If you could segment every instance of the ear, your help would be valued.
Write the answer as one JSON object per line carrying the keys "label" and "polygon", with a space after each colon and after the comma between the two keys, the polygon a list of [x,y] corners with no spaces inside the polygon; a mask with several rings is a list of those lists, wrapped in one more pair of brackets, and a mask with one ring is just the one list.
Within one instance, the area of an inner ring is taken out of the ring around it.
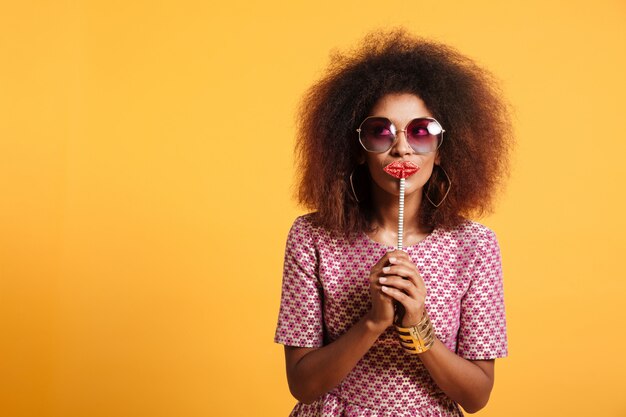
{"label": "ear", "polygon": [[441,164],[441,160],[439,152],[437,152],[434,163],[436,164],[434,165],[439,165]]}

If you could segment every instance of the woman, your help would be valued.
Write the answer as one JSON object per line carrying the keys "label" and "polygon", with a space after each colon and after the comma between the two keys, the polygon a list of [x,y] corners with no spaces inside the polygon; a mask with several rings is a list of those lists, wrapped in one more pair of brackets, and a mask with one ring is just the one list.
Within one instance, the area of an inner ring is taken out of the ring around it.
{"label": "woman", "polygon": [[[289,388],[298,402],[291,416],[462,416],[458,405],[471,414],[486,406],[494,382],[494,359],[508,355],[500,255],[495,233],[469,218],[487,212],[507,167],[507,156],[512,140],[507,110],[489,74],[450,47],[410,36],[402,30],[386,34],[367,36],[361,48],[345,55],[336,54],[326,75],[308,91],[301,108],[298,144],[301,170],[299,201],[315,212],[298,218],[290,230],[286,249],[281,304],[275,341],[284,345]],[[406,179],[404,207],[404,250],[394,249],[398,235],[399,181],[383,169],[393,162],[412,163],[418,172]]]}

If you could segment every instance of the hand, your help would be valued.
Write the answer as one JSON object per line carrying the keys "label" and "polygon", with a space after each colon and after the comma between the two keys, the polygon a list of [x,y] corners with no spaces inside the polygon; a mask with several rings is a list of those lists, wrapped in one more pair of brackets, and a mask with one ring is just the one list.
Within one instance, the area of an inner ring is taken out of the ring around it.
{"label": "hand", "polygon": [[417,268],[406,252],[397,250],[387,253],[383,259],[387,256],[388,264],[381,268],[378,278],[378,282],[381,294],[387,296],[387,299],[391,299],[395,300],[402,306],[403,314],[400,318],[402,327],[408,327],[416,325],[421,319],[424,313],[427,290]]}
{"label": "hand", "polygon": [[396,252],[388,252],[371,268],[369,276],[370,291],[370,295],[372,306],[366,317],[375,327],[380,334],[388,327],[393,324],[395,312],[393,299],[382,291],[382,286],[379,279],[385,275],[383,268],[391,265],[390,258]]}

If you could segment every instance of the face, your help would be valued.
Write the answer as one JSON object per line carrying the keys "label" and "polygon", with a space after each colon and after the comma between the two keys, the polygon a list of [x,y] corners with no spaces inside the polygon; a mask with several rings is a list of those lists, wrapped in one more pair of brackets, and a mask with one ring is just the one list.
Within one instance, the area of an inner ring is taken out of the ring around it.
{"label": "face", "polygon": [[[437,151],[426,154],[417,154],[408,143],[404,132],[397,132],[397,141],[389,150],[381,153],[374,153],[363,150],[362,157],[366,163],[374,183],[375,194],[381,191],[385,194],[397,196],[399,192],[399,181],[383,170],[389,164],[396,161],[411,161],[420,168],[418,172],[406,179],[405,196],[417,192],[421,193],[424,186],[431,174],[435,163],[440,163]],[[405,93],[399,94],[388,94],[379,99],[373,108],[369,116],[386,117],[400,130],[404,130],[408,123],[417,118],[433,116],[420,98],[416,95]]]}

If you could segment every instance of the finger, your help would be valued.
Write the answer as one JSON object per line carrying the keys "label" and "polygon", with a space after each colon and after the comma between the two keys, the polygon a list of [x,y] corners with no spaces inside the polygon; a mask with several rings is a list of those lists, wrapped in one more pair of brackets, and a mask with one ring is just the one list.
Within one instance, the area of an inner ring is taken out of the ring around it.
{"label": "finger", "polygon": [[411,270],[412,270],[416,271],[419,275],[419,269],[413,262],[410,258],[397,258],[393,256],[389,256],[389,265],[386,266],[402,266]]}
{"label": "finger", "polygon": [[396,288],[386,286],[382,286],[381,291],[385,294],[402,304],[406,309],[416,302],[408,295],[402,291]]}
{"label": "finger", "polygon": [[392,255],[391,254],[395,251],[391,251],[389,252],[388,252],[379,259],[370,269],[371,275],[377,275],[381,273],[383,267],[389,264],[389,259]]}
{"label": "finger", "polygon": [[[384,268],[382,269],[388,271],[388,275],[384,275],[385,278],[399,277],[403,281],[406,283],[409,283],[410,287],[415,288],[415,291],[411,291],[410,295],[415,298],[420,294],[426,297],[427,293],[427,288],[423,280],[417,271],[411,269],[408,274],[406,270],[400,272],[400,268],[396,268],[396,266],[392,266],[388,269]],[[394,286],[405,290],[409,287],[401,284],[397,285],[391,283],[396,281],[389,281],[391,286]],[[390,275],[394,272],[398,272],[395,275]],[[379,279],[379,284],[384,282]]]}
{"label": "finger", "polygon": [[[406,277],[410,279],[419,287],[425,287],[425,284],[421,275],[418,268],[410,260],[408,261],[401,259],[396,259],[390,256],[391,269],[388,269],[389,273],[393,273],[394,271],[393,267],[397,265],[398,266],[403,266],[410,269],[415,271],[415,274],[406,275]],[[383,272],[385,272],[384,269],[383,267]]]}
{"label": "finger", "polygon": [[407,266],[411,268],[418,269],[414,262],[408,257],[396,257],[395,255],[391,255],[389,258],[389,264],[392,265],[402,265]]}
{"label": "finger", "polygon": [[393,300],[398,303],[398,311],[402,310],[403,312],[400,317],[404,320],[406,318],[413,322],[417,323],[422,316],[424,305],[425,304],[423,299],[414,299],[400,290],[386,285],[381,288],[382,293],[389,295],[389,296]]}
{"label": "finger", "polygon": [[386,275],[395,275],[408,278],[412,276],[419,275],[417,270],[407,265],[393,265],[387,266],[382,268],[382,273]]}
{"label": "finger", "polygon": [[383,277],[379,278],[379,283],[383,286],[394,288],[402,291],[411,297],[415,299],[419,296],[419,289],[410,281],[406,279],[397,276],[395,277]]}
{"label": "finger", "polygon": [[411,282],[415,287],[420,288],[426,288],[426,286],[418,271],[416,269],[407,267],[406,266],[392,265],[393,266],[383,268],[383,273],[391,275],[401,276],[402,278]]}
{"label": "finger", "polygon": [[394,250],[389,252],[388,253],[388,254],[390,258],[394,258],[400,260],[405,260],[411,262],[411,259],[407,252],[400,250]]}

